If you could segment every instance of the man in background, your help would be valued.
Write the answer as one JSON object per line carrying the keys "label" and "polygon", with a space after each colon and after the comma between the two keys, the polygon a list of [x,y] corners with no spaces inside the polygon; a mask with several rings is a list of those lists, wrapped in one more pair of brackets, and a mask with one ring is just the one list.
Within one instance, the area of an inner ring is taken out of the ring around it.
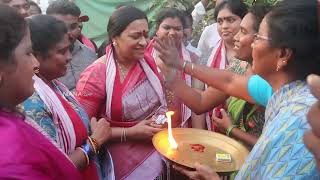
{"label": "man in background", "polygon": [[29,16],[29,10],[30,6],[28,2],[26,1],[28,0],[0,0],[0,3],[5,4],[11,7],[16,9],[19,15],[20,14],[23,18],[24,16],[24,18]]}
{"label": "man in background", "polygon": [[72,59],[68,65],[67,73],[64,77],[60,78],[61,82],[63,83],[72,91],[74,90],[81,74],[85,68],[89,66],[93,61],[97,59],[96,53],[92,50],[83,44],[77,39],[79,34],[80,29],[79,22],[79,17],[81,13],[80,9],[75,3],[64,0],[58,0],[51,3],[47,9],[46,13],[62,21],[66,24],[68,31],[69,38],[71,45]]}

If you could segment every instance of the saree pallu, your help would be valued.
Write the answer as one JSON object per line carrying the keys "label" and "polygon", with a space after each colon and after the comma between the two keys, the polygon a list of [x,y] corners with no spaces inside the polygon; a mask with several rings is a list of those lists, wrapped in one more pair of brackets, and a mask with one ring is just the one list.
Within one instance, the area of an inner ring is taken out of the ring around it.
{"label": "saree pallu", "polygon": [[[35,82],[35,87],[36,91],[32,96],[22,103],[20,107],[24,113],[36,122],[58,145],[61,150],[68,155],[73,152],[76,148],[81,146],[88,136],[90,134],[89,119],[85,112],[69,90],[61,83],[57,80],[53,80],[50,85],[45,84],[40,78],[34,76]],[[81,172],[83,179],[112,179],[112,162],[111,157],[107,154],[102,154],[98,157],[94,157],[87,168]]]}
{"label": "saree pallu", "polygon": [[[178,122],[173,122],[173,125],[177,125],[177,127],[191,127],[191,121],[189,121],[192,112],[190,108],[189,108],[181,102],[178,98],[174,97],[167,97],[167,102],[172,101],[172,105],[173,105],[175,111],[175,115],[173,115],[173,121],[177,121]],[[188,51],[183,43],[182,42],[180,50],[179,51],[180,59],[181,61],[185,61],[191,63],[197,63],[198,61],[198,57],[194,54]],[[154,48],[154,39],[149,42],[149,43],[146,49],[146,50],[153,58],[157,66],[161,66],[163,63],[158,57],[158,53]],[[190,87],[192,87],[192,77],[189,75],[182,72],[181,74],[178,74],[185,83]],[[157,68],[158,71],[161,75],[161,71],[160,68]]]}
{"label": "saree pallu", "polygon": [[265,115],[265,124],[261,135],[258,141],[250,153],[241,169],[236,177],[236,179],[290,179],[320,179],[320,175],[318,171],[312,154],[308,151],[303,142],[303,135],[305,131],[310,130],[310,127],[307,121],[306,115],[309,109],[316,101],[314,97],[311,93],[306,83],[301,81],[296,81],[285,85],[273,94],[267,105]]}
{"label": "saree pallu", "polygon": [[[259,105],[251,104],[241,99],[234,97],[229,97],[226,104],[227,104],[227,109],[229,114],[231,118],[232,124],[235,125],[242,130],[257,137],[259,137],[261,134],[263,128],[264,122],[264,111],[261,107],[257,106]],[[231,71],[238,74],[242,75],[246,73],[249,66],[248,62],[243,61],[236,59],[234,59],[227,68],[227,70]]]}
{"label": "saree pallu", "polygon": [[[91,116],[104,116],[110,122],[112,127],[131,127],[147,117],[159,108],[164,112],[166,111],[166,104],[161,81],[152,57],[147,55],[136,63],[129,71],[124,80],[120,82],[119,68],[113,55],[113,48],[109,45],[106,49],[106,55],[99,59],[93,64],[89,66],[81,76],[80,80],[77,86],[77,97]],[[114,163],[116,179],[153,179],[162,174],[162,161],[160,157],[153,147],[150,141],[131,141],[120,143],[113,142],[108,146]]]}
{"label": "saree pallu", "polygon": [[[214,68],[221,69],[226,69],[226,68],[228,65],[228,61],[226,55],[226,50],[224,44],[224,43],[221,39],[214,47],[210,54],[207,62],[207,66]],[[216,116],[221,118],[221,114],[220,110],[224,107],[224,104],[221,104],[214,108],[213,110],[206,113],[206,122],[208,130],[215,131],[217,131],[217,127],[215,127],[211,120],[212,113],[213,114],[217,115]],[[206,86],[205,84],[205,88],[208,88],[207,84]]]}
{"label": "saree pallu", "polygon": [[55,146],[46,135],[39,131],[28,123],[27,123],[25,118],[20,114],[0,110],[0,134],[1,138],[0,145],[5,148],[0,149],[0,179],[22,179],[26,180],[43,179],[50,179],[54,180],[67,179],[74,180],[81,179],[80,174],[73,164],[64,153]]}

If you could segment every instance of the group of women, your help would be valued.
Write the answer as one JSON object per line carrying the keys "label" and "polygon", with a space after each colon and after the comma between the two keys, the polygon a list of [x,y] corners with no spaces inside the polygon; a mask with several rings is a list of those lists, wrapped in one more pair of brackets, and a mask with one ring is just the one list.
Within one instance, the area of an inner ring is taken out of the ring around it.
{"label": "group of women", "polygon": [[[202,113],[209,111],[213,121],[207,119],[207,129],[217,127],[220,131],[245,143],[252,149],[247,160],[235,179],[309,178],[316,179],[320,177],[312,156],[307,150],[302,141],[303,133],[310,128],[306,119],[306,113],[315,100],[305,82],[307,74],[320,74],[319,68],[320,54],[314,50],[320,48],[316,1],[284,0],[270,11],[268,6],[258,5],[247,11],[243,3],[233,0],[225,0],[218,5],[215,12],[221,39],[208,57],[208,66],[197,65],[196,55],[186,50],[183,40],[183,30],[185,26],[185,20],[181,12],[173,8],[164,9],[158,16],[156,35],[150,42],[148,37],[149,29],[146,14],[135,7],[123,6],[115,10],[111,16],[107,27],[109,42],[105,49],[105,55],[99,58],[83,72],[73,95],[58,79],[66,73],[66,66],[71,58],[70,45],[65,24],[51,16],[39,15],[24,20],[13,9],[0,5],[0,89],[0,124],[2,139],[0,143],[4,147],[10,147],[10,152],[3,148],[0,153],[3,158],[0,162],[0,178],[37,179],[162,179],[165,174],[164,162],[151,144],[152,136],[164,128],[164,113],[169,109],[176,111],[173,121],[174,127],[190,127],[191,112]],[[212,170],[197,164],[196,171],[191,172],[180,167],[175,168],[193,179],[210,179],[219,178]],[[207,88],[201,92],[192,88],[193,77],[207,83]],[[227,104],[230,118],[222,107],[217,111],[211,110],[219,104]],[[263,117],[263,107],[267,107]]]}

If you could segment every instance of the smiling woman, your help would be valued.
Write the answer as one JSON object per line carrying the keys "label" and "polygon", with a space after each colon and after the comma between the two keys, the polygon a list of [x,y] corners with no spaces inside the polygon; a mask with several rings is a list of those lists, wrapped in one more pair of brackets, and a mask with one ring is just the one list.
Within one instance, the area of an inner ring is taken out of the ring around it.
{"label": "smiling woman", "polygon": [[[187,50],[183,41],[183,31],[186,26],[185,18],[183,13],[177,9],[173,8],[165,8],[157,15],[156,26],[156,38],[163,39],[167,37],[171,37],[175,40],[175,45],[179,50],[179,58],[177,61],[197,62],[198,58],[195,54],[190,52]],[[173,116],[173,122],[172,120],[173,127],[190,127],[191,123],[190,119],[192,114],[190,109],[182,103],[180,101],[172,92],[166,89],[166,96],[168,104],[168,108],[176,112]],[[154,58],[156,64],[157,64],[159,72],[164,78],[168,72],[161,60],[157,56],[157,52],[154,48],[155,39],[152,39],[148,45],[147,48],[148,53]],[[192,79],[189,75],[182,73],[178,73],[180,78],[190,87],[192,86]]]}
{"label": "smiling woman", "polygon": [[[144,12],[134,7],[128,6],[122,6],[114,11],[109,20],[107,28],[110,41],[105,50],[106,54],[97,60],[83,72],[77,85],[77,97],[89,115],[90,117],[97,116],[106,117],[111,122],[112,130],[112,138],[113,142],[109,148],[114,162],[116,179],[154,179],[162,175],[162,162],[160,157],[155,151],[150,141],[154,134],[161,130],[162,125],[156,125],[152,116],[154,112],[166,111],[166,104],[162,85],[153,58],[145,53],[148,39],[147,32],[149,31],[147,18]],[[92,96],[84,96],[84,94],[92,94]]]}
{"label": "smiling woman", "polygon": [[[267,103],[265,115],[265,123],[261,136],[251,151],[246,161],[237,175],[236,179],[271,179],[276,178],[283,179],[295,177],[297,179],[319,179],[320,175],[317,169],[312,155],[302,142],[303,132],[310,129],[306,119],[306,114],[310,107],[316,101],[305,81],[306,76],[311,73],[320,74],[320,69],[318,68],[320,53],[316,50],[320,49],[319,31],[317,15],[317,0],[306,1],[296,0],[284,0],[280,2],[265,16],[260,25],[258,33],[252,45],[252,50],[253,64],[252,71],[261,76],[269,82],[275,94],[266,98]],[[162,50],[163,56],[162,60],[168,65],[178,68],[208,83],[217,85],[217,76],[224,76],[220,79],[233,79],[236,75],[226,71],[216,70],[199,65],[194,65],[194,69],[190,63],[184,69],[182,63],[177,66],[173,65],[177,58],[173,58],[168,54],[176,54],[176,52]],[[250,93],[267,94],[268,90],[260,86],[254,87],[258,82],[251,78],[244,88]],[[159,43],[161,49],[174,49],[169,45],[164,45]],[[222,85],[220,89],[228,91],[227,86]],[[233,94],[238,91],[239,88],[234,90]]]}
{"label": "smiling woman", "polygon": [[[113,171],[110,157],[107,153],[103,158],[98,158],[97,154],[99,149],[108,139],[110,135],[110,130],[109,123],[102,119],[98,120],[92,119],[91,124],[87,115],[71,92],[60,82],[57,79],[65,74],[67,69],[66,66],[71,59],[70,44],[68,37],[66,25],[62,22],[51,16],[45,15],[36,15],[28,19],[31,33],[31,38],[35,56],[39,60],[40,64],[39,72],[34,76],[35,84],[35,93],[20,106],[23,111],[49,135],[51,139],[57,143],[62,152],[67,155],[82,174],[83,179],[91,179],[95,180],[112,178]],[[107,166],[106,170],[101,168],[102,164]],[[107,151],[102,151],[103,155]]]}

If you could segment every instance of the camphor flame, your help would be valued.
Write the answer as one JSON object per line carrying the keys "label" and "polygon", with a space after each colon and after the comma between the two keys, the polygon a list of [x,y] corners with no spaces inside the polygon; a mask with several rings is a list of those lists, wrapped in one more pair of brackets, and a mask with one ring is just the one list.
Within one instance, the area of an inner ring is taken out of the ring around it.
{"label": "camphor flame", "polygon": [[172,128],[171,117],[174,113],[173,111],[170,111],[166,112],[166,113],[168,124],[168,140],[171,148],[173,149],[177,149],[178,147],[178,145],[174,138],[172,134]]}

